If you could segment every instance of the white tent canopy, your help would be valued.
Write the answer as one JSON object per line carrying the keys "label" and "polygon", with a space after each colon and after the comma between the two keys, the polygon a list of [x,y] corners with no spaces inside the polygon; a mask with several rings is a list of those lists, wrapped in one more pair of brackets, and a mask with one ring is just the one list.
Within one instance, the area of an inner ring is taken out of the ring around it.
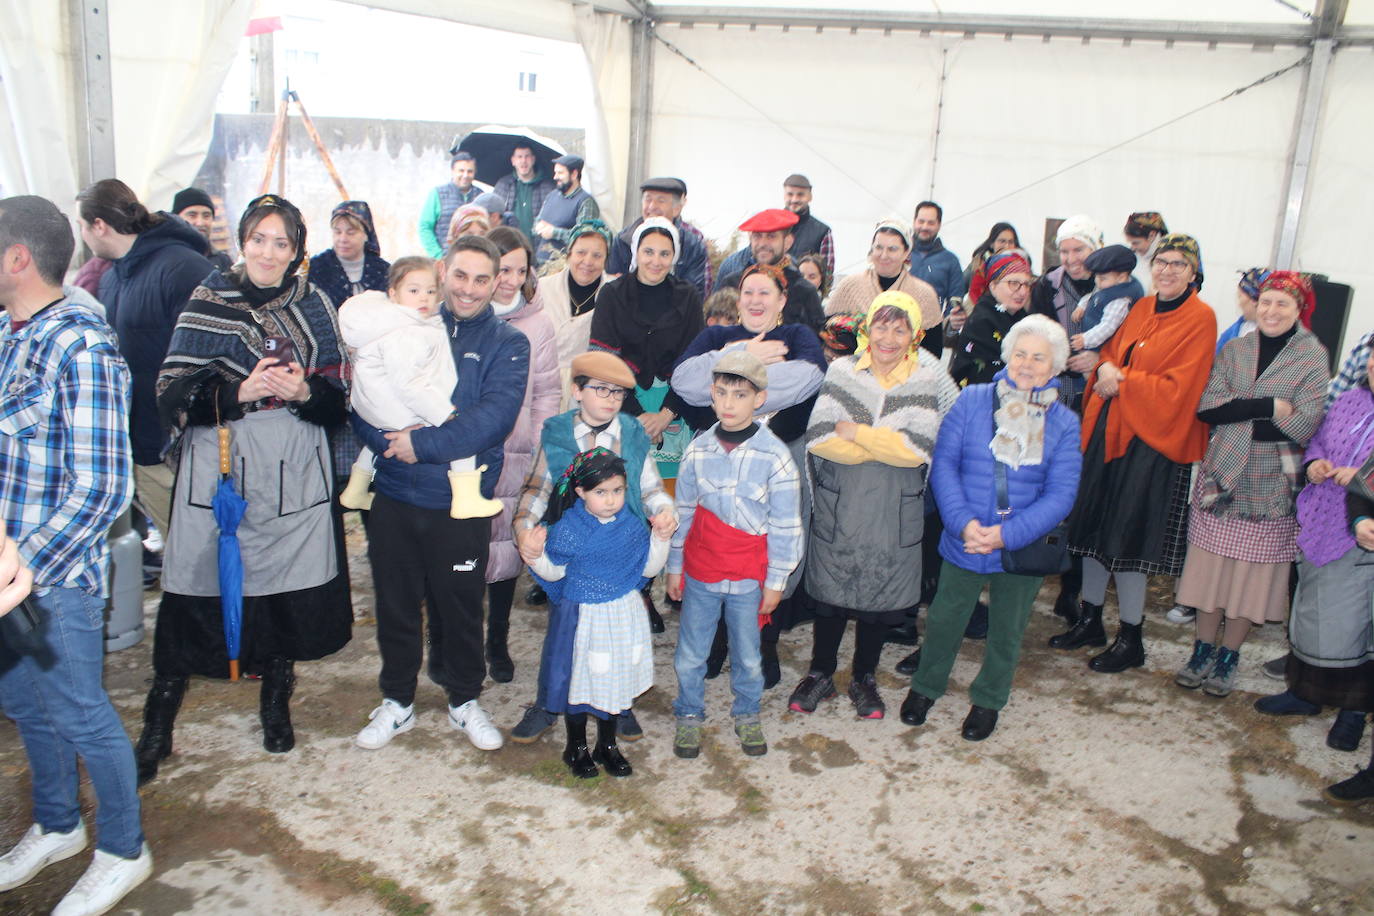
{"label": "white tent canopy", "polygon": [[[589,161],[599,164],[593,189],[611,215],[636,209],[636,183],[648,174],[678,174],[690,187],[688,215],[708,236],[724,240],[750,211],[780,204],[781,177],[798,170],[812,178],[817,215],[834,225],[841,270],[861,264],[873,222],[887,215],[909,216],[914,203],[930,196],[946,206],[945,242],[964,259],[995,220],[1012,221],[1035,253],[1044,219],[1087,212],[1114,241],[1129,211],[1152,208],[1200,240],[1209,279],[1203,293],[1229,322],[1233,271],[1282,260],[1360,289],[1346,344],[1374,325],[1374,268],[1356,253],[1362,234],[1350,225],[1371,204],[1374,79],[1374,0],[1319,0],[1311,11],[1271,0],[1163,0],[1147,6],[1113,0],[1093,5],[1041,0],[1033,17],[1015,0],[868,1],[854,8],[808,2],[651,6],[637,0],[464,0],[371,0],[371,6],[580,43],[586,53],[597,96],[598,123],[587,125]],[[114,156],[121,178],[156,199],[192,176],[208,139],[213,98],[249,14],[250,0],[215,0],[170,6],[150,0],[111,0],[108,10]],[[29,27],[0,31],[0,97],[17,129],[0,147],[0,185],[66,200],[90,174],[92,157],[81,154],[89,110],[73,63],[90,49],[78,27],[83,4],[0,2],[9,20]]]}

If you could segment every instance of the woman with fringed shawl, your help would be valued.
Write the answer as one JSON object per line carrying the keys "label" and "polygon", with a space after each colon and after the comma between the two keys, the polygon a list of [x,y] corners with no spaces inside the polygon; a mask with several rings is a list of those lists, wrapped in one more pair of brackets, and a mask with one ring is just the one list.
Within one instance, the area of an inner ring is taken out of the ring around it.
{"label": "woman with fringed shawl", "polygon": [[[266,194],[249,203],[237,229],[244,262],[226,274],[214,273],[196,290],[177,321],[158,382],[159,410],[173,437],[168,456],[177,470],[154,647],[154,682],[144,710],[144,730],[136,751],[140,783],[155,777],[158,763],[171,752],[173,723],[190,675],[225,678],[229,670],[220,597],[218,525],[211,506],[220,480],[218,426],[230,430],[231,481],[248,504],[236,534],[242,555],[241,669],[262,678],[260,710],[266,750],[281,753],[295,746],[288,705],[295,681],[293,662],[327,657],[350,641],[352,612],[340,517],[334,507],[327,429],[346,420],[348,368],[333,304],[297,272],[306,254],[306,231],[299,211],[284,199]],[[289,340],[292,350],[286,363],[268,354],[267,338]]]}

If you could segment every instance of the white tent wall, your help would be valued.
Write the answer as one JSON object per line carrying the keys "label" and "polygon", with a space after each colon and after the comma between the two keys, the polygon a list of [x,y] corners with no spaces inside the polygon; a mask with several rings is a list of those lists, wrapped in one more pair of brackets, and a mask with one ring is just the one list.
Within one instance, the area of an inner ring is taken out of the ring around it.
{"label": "white tent wall", "polygon": [[[111,0],[108,12],[116,173],[153,209],[170,205],[172,194],[195,175],[210,140],[215,99],[251,13],[252,0],[223,0],[170,4],[157,0]],[[7,193],[34,193],[49,197],[67,209],[79,186],[77,118],[84,116],[75,88],[73,61],[80,49],[73,37],[68,2],[3,0],[0,9],[8,26],[0,31],[0,77],[13,135],[0,145],[0,180]]]}
{"label": "white tent wall", "polygon": [[1365,221],[1374,209],[1374,158],[1371,154],[1370,119],[1374,109],[1374,50],[1367,48],[1338,48],[1328,73],[1326,92],[1299,235],[1295,268],[1328,274],[1333,281],[1350,284],[1356,291],[1342,349],[1347,352],[1361,336],[1374,329],[1374,263],[1370,257]]}
{"label": "white tent wall", "polygon": [[665,24],[659,34],[701,66],[701,70],[661,46],[657,57],[650,172],[681,175],[690,185],[688,216],[710,237],[723,238],[751,211],[781,204],[781,178],[802,170],[815,184],[815,213],[835,227],[839,270],[861,269],[873,223],[889,213],[910,219],[913,205],[929,194],[942,50],[949,49],[933,194],[946,208],[945,241],[964,261],[996,220],[1011,221],[1038,262],[1044,218],[1083,212],[1095,217],[1109,242],[1121,241],[1121,227],[1132,210],[1158,209],[1171,227],[1199,238],[1209,278],[1204,293],[1226,324],[1233,318],[1235,271],[1270,260],[1302,75],[1296,70],[1039,184],[1028,185],[1300,59],[1302,50],[1202,45],[1060,39],[940,36],[906,32],[783,29],[772,27],[680,28]]}

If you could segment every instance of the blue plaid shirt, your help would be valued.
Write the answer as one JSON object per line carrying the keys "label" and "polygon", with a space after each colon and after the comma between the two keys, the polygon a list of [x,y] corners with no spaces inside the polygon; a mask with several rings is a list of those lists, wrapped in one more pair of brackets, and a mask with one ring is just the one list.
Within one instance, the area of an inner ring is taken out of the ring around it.
{"label": "blue plaid shirt", "polygon": [[129,371],[116,346],[112,329],[92,311],[64,299],[40,311],[16,331],[8,314],[0,315],[0,507],[7,533],[18,542],[21,556],[33,572],[38,590],[69,586],[100,597],[108,596],[106,535],[114,520],[128,507],[132,496],[132,462],[128,423],[131,382]]}
{"label": "blue plaid shirt", "polygon": [[[800,514],[800,477],[788,448],[764,425],[752,436],[727,453],[715,433],[716,424],[691,442],[679,466],[675,495],[680,524],[673,538],[666,572],[683,572],[683,547],[698,505],[704,507],[726,524],[752,535],[767,535],[768,565],[764,587],[783,591],[790,575],[802,560],[804,540]],[[757,587],[754,581],[725,581],[703,584],[711,592],[740,595]]]}
{"label": "blue plaid shirt", "polygon": [[1365,379],[1369,357],[1374,347],[1374,331],[1362,337],[1348,355],[1339,372],[1330,382],[1324,406],[1328,409],[1341,394],[1359,385]]}

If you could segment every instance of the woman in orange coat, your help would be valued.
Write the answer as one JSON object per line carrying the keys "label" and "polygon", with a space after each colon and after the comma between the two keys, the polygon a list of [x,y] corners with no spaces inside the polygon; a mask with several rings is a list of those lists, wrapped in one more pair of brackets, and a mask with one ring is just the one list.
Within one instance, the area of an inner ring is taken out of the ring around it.
{"label": "woman in orange coat", "polygon": [[1069,630],[1050,639],[1051,648],[1068,649],[1106,644],[1102,614],[1108,580],[1115,577],[1120,613],[1120,629],[1110,648],[1090,659],[1091,669],[1109,674],[1144,665],[1142,626],[1147,577],[1151,574],[1180,575],[1186,553],[1190,465],[1204,457],[1209,429],[1195,415],[1212,366],[1216,335],[1215,313],[1195,292],[1201,254],[1194,238],[1177,233],[1161,239],[1150,266],[1156,294],[1140,299],[1100,354],[1097,367],[1089,379],[1082,426],[1084,457],[1078,500],[1070,522],[1069,541],[1072,552],[1083,557],[1083,579],[1079,619]]}

